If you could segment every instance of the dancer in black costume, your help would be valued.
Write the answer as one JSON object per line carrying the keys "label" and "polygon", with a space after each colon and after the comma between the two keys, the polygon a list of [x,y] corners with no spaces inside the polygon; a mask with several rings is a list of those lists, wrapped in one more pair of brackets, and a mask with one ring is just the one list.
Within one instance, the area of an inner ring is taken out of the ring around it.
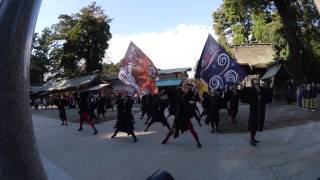
{"label": "dancer in black costume", "polygon": [[116,129],[112,137],[111,138],[117,137],[116,136],[119,131],[124,132],[128,133],[128,135],[132,135],[134,142],[137,142],[137,139],[134,132],[134,127],[132,119],[132,115],[131,111],[132,105],[132,100],[124,95],[119,99],[117,101],[118,119],[116,123]]}
{"label": "dancer in black costume", "polygon": [[144,94],[141,98],[141,108],[140,106],[141,111],[141,115],[140,119],[143,119],[144,116],[147,112],[147,93],[145,96]]}
{"label": "dancer in black costume", "polygon": [[59,116],[62,122],[61,126],[66,125],[66,126],[68,125],[67,121],[67,117],[66,113],[65,106],[67,106],[67,103],[64,97],[63,96],[59,97],[61,98],[55,99],[55,104],[58,108],[59,114]]}
{"label": "dancer in black costume", "polygon": [[155,97],[152,104],[152,117],[145,130],[143,131],[147,132],[151,125],[155,122],[160,122],[170,130],[170,126],[164,114],[165,110],[168,106],[168,97],[165,93],[164,95],[164,91],[161,92],[161,93],[156,96]]}
{"label": "dancer in black costume", "polygon": [[208,105],[206,121],[206,124],[211,124],[212,131],[210,132],[214,133],[216,130],[216,132],[220,132],[219,127],[220,118],[219,111],[219,103],[221,103],[219,95],[217,94],[215,90],[212,89],[211,91],[211,95],[209,96],[210,100]]}
{"label": "dancer in black costume", "polygon": [[146,108],[147,118],[144,124],[148,124],[150,119],[152,118],[152,111],[153,113],[152,105],[154,100],[157,96],[157,94],[153,94],[149,93],[147,96],[147,104],[146,102],[147,107]]}
{"label": "dancer in black costume", "polygon": [[208,92],[204,92],[203,95],[202,106],[203,110],[200,116],[200,120],[203,116],[206,116],[209,109],[210,103],[210,96]]}
{"label": "dancer in black costume", "polygon": [[[256,143],[259,143],[259,141],[255,139],[256,133],[258,131],[262,131],[263,129],[265,117],[265,105],[272,102],[273,93],[271,88],[260,87],[260,80],[258,79],[253,79],[252,82],[253,87],[251,87],[245,88],[241,90],[241,95],[240,95],[242,102],[250,104],[250,110],[248,124],[248,131],[250,132],[251,140],[250,138],[250,143],[252,146],[256,146]],[[271,86],[272,88],[272,83]]]}
{"label": "dancer in black costume", "polygon": [[177,111],[178,104],[178,100],[181,95],[182,92],[180,87],[178,87],[173,91],[169,91],[168,95],[169,99],[168,116],[165,118],[167,119],[171,116],[175,116]]}
{"label": "dancer in black costume", "polygon": [[[197,106],[197,101],[201,100],[200,99],[198,96],[198,94],[194,91],[196,90],[192,88],[191,87],[187,93],[187,96],[190,97],[190,103],[193,117],[196,119],[200,127],[201,126],[202,126],[200,119],[200,112]],[[191,86],[192,86],[194,85],[188,84],[186,85]]]}
{"label": "dancer in black costume", "polygon": [[174,122],[171,129],[164,140],[163,139],[162,144],[166,144],[170,137],[174,134],[174,138],[177,138],[179,135],[179,130],[182,133],[188,130],[191,132],[197,143],[197,147],[200,148],[202,147],[201,143],[200,143],[198,135],[194,129],[193,125],[192,124],[191,119],[193,116],[192,111],[192,107],[190,103],[190,101],[191,97],[187,96],[187,94],[183,93],[181,93],[181,97],[177,98],[178,102],[179,106],[178,106]]}
{"label": "dancer in black costume", "polygon": [[231,117],[233,124],[236,124],[236,116],[238,112],[239,100],[240,96],[239,93],[239,89],[238,91],[236,87],[235,84],[229,92],[228,97],[229,95],[229,100],[228,115]]}
{"label": "dancer in black costume", "polygon": [[104,97],[99,94],[98,98],[97,99],[97,104],[96,102],[97,106],[97,110],[98,118],[99,120],[101,113],[104,119],[106,111],[105,108],[105,97]]}
{"label": "dancer in black costume", "polygon": [[83,130],[82,126],[84,121],[87,121],[90,126],[91,126],[94,131],[93,135],[94,134],[95,136],[98,132],[99,131],[95,128],[93,120],[90,118],[89,113],[88,96],[88,92],[82,92],[80,93],[79,106],[80,124],[78,131],[82,131]]}

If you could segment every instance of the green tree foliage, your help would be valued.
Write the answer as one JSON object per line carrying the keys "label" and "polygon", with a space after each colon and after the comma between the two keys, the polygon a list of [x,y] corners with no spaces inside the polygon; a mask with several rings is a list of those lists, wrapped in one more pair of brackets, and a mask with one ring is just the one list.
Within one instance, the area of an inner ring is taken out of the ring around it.
{"label": "green tree foliage", "polygon": [[[288,42],[289,52],[288,60],[290,61],[289,68],[291,72],[295,74],[297,78],[301,79],[312,78],[312,79],[319,78],[319,69],[315,69],[314,66],[320,61],[315,59],[315,55],[316,53],[311,46],[311,43],[309,37],[307,36],[317,34],[317,29],[319,29],[320,23],[319,25],[320,18],[318,12],[311,10],[315,8],[315,3],[311,0],[273,0],[274,3],[279,13],[284,27],[285,37]],[[316,44],[320,43],[319,39],[315,38]],[[315,12],[317,13],[311,13],[311,11]]]}
{"label": "green tree foliage", "polygon": [[[44,30],[40,37],[36,35],[33,52],[35,61],[32,61],[32,74],[36,74],[40,69],[42,74],[47,73],[48,78],[63,77],[71,77],[93,72],[97,70],[102,71],[102,63],[106,50],[109,46],[108,42],[111,38],[110,27],[111,19],[105,14],[103,9],[94,2],[88,6],[81,9],[78,13],[70,15],[59,15],[59,22]],[[41,63],[39,66],[39,62],[45,62],[45,68]],[[42,76],[41,81],[43,82],[44,78]]]}
{"label": "green tree foliage", "polygon": [[278,56],[282,59],[289,60],[289,68],[291,72],[301,79],[305,75],[314,79],[316,74],[320,75],[318,63],[319,65],[320,49],[319,51],[320,41],[319,35],[320,27],[320,22],[319,13],[316,8],[313,0],[259,0],[255,1],[243,0],[224,0],[220,8],[213,13],[213,25],[216,32],[219,36],[219,42],[228,49],[231,45],[254,42],[265,43],[272,43]]}
{"label": "green tree foliage", "polygon": [[[97,3],[93,3],[88,6],[80,10],[80,12],[76,14],[71,15],[62,15],[59,17],[60,21],[55,27],[56,39],[63,42],[63,54],[61,60],[61,64],[64,68],[64,72],[67,76],[70,75],[74,75],[74,73],[85,73],[92,72],[98,70],[102,70],[102,61],[105,54],[105,50],[109,47],[108,42],[111,38],[110,27],[111,20],[104,12],[101,7],[96,4]],[[81,60],[85,60],[85,65],[84,72],[79,72],[78,65]]]}
{"label": "green tree foliage", "polygon": [[32,47],[30,67],[30,83],[33,84],[40,84],[44,83],[45,79],[45,74],[49,72],[50,68],[50,60],[49,55],[50,49],[51,37],[50,39],[52,33],[50,29],[49,28],[45,28],[40,34],[35,33],[33,37],[33,42]]}
{"label": "green tree foliage", "polygon": [[106,76],[110,76],[117,75],[120,69],[120,63],[115,63],[117,64],[111,63],[103,63],[102,65],[103,67],[102,74]]}
{"label": "green tree foliage", "polygon": [[262,43],[272,43],[278,57],[282,59],[286,59],[288,56],[288,48],[287,41],[284,37],[283,28],[280,17],[278,13],[275,13],[268,15],[264,13],[257,15],[253,15],[253,21],[252,34],[255,40],[255,42]]}

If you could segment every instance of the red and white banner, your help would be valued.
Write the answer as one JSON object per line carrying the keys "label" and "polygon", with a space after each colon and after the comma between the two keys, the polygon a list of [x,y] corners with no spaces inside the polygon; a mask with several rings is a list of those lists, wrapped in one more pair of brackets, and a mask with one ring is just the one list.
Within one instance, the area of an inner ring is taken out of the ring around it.
{"label": "red and white banner", "polygon": [[120,71],[118,75],[119,79],[127,85],[133,88],[133,90],[141,94],[144,94],[149,91],[150,92],[154,94],[154,93],[158,93],[158,90],[155,82],[157,77],[158,77],[158,73],[157,69],[147,55],[142,52],[134,43],[130,42],[129,46],[124,58],[122,59],[120,63],[121,63]]}

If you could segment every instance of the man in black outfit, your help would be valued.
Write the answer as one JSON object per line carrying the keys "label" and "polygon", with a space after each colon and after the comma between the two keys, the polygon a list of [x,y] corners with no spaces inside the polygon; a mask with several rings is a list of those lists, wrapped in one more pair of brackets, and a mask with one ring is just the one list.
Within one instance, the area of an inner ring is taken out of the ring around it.
{"label": "man in black outfit", "polygon": [[241,100],[245,103],[251,104],[250,105],[250,110],[248,124],[248,131],[250,132],[251,140],[250,138],[250,143],[252,146],[256,146],[256,143],[259,143],[259,141],[255,139],[256,133],[258,131],[262,131],[263,129],[265,117],[265,105],[272,102],[273,92],[272,93],[272,88],[266,87],[260,87],[260,80],[257,78],[252,80],[252,87],[245,88],[241,90]]}

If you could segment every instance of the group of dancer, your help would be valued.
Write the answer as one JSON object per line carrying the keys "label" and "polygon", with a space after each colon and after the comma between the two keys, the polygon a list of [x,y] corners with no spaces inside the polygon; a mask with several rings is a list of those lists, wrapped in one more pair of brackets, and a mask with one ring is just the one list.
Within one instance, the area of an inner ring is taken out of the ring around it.
{"label": "group of dancer", "polygon": [[[206,116],[205,123],[211,125],[211,133],[220,132],[219,125],[220,118],[219,115],[219,110],[222,108],[227,108],[233,123],[236,123],[236,116],[238,111],[239,101],[241,98],[242,102],[250,104],[250,111],[248,123],[248,130],[250,133],[250,144],[253,146],[260,142],[255,138],[257,131],[262,131],[265,117],[265,105],[272,102],[272,89],[269,87],[260,87],[260,79],[252,79],[252,87],[242,87],[238,90],[236,85],[232,86],[228,90],[224,91],[212,89],[208,93],[204,93],[201,98],[194,83],[185,83],[177,88],[173,91],[167,92],[164,90],[157,94],[147,94],[142,97],[141,102],[141,119],[143,119],[145,114],[147,116],[145,132],[156,122],[161,122],[168,130],[168,132],[161,144],[166,144],[172,135],[176,138],[182,133],[189,131],[193,136],[196,142],[198,149],[202,147],[199,137],[193,126],[191,121],[194,117],[197,121],[200,127],[201,125],[201,117]],[[131,110],[133,102],[130,97],[123,94],[122,97],[117,100],[118,114],[118,118],[116,124],[116,129],[112,138],[116,136],[118,132],[122,131],[127,133],[133,137],[135,142],[138,142],[134,132],[134,120]],[[201,114],[198,108],[197,102],[202,102],[203,110]],[[167,118],[174,115],[172,126],[170,126]],[[165,110],[168,109],[168,115],[165,117]]]}
{"label": "group of dancer", "polygon": [[[161,123],[169,130],[161,144],[166,144],[172,135],[175,139],[181,134],[189,130],[196,142],[198,148],[202,147],[199,137],[193,126],[191,120],[194,118],[201,127],[201,118],[205,116],[205,124],[210,125],[212,133],[220,132],[219,126],[220,118],[219,111],[223,108],[227,109],[233,123],[236,124],[236,117],[240,100],[244,103],[250,104],[250,110],[248,122],[248,130],[250,133],[250,144],[255,147],[259,142],[256,138],[256,132],[263,130],[265,115],[265,105],[272,102],[272,88],[268,87],[260,87],[260,79],[252,79],[252,87],[245,87],[234,85],[225,90],[220,90],[212,89],[208,92],[204,92],[201,97],[195,84],[186,82],[172,91],[163,90],[156,94],[146,93],[141,99],[141,120],[147,115],[145,123],[146,127],[143,131],[147,132],[152,125],[157,122]],[[135,121],[132,113],[132,109],[134,102],[133,98],[126,93],[118,94],[116,99],[117,111],[117,120],[115,126],[115,131],[111,138],[116,137],[119,132],[124,132],[132,136],[135,142],[137,142],[137,138],[134,132],[134,125]],[[93,120],[90,116],[90,98],[87,92],[80,92],[79,105],[80,124],[79,131],[83,130],[83,123],[86,122],[92,127],[94,135],[98,133]],[[68,125],[65,109],[66,102],[62,97],[55,102],[59,111],[59,115],[63,125]],[[203,111],[201,113],[196,103],[201,103]],[[168,120],[170,116],[174,116],[171,127]],[[166,109],[168,109],[168,115],[165,116]]]}
{"label": "group of dancer", "polygon": [[[192,90],[194,85],[190,84],[185,85],[187,86],[177,88],[173,93],[168,93],[164,90],[157,94],[147,94],[143,96],[141,102],[141,106],[142,114],[141,119],[143,119],[144,115],[147,114],[147,119],[145,123],[147,125],[144,131],[147,132],[153,123],[158,122],[162,123],[166,127],[168,128],[168,133],[165,138],[162,142],[162,144],[166,144],[169,139],[173,134],[176,139],[179,135],[179,134],[189,130],[192,134],[196,141],[198,149],[202,147],[198,135],[193,126],[191,120],[194,116],[194,112],[196,105],[193,105],[197,102],[194,100],[196,93]],[[123,114],[118,114],[118,120],[116,124],[116,130],[112,138],[116,136],[119,131],[122,131],[132,135],[136,143],[137,140],[133,130],[133,125],[132,114],[129,109],[124,114],[121,110],[121,106],[118,112]],[[168,121],[168,116],[175,115],[174,121],[171,127]],[[166,118],[165,111],[169,106],[169,114]],[[122,102],[129,102],[127,99]],[[123,115],[127,113],[132,115]]]}

